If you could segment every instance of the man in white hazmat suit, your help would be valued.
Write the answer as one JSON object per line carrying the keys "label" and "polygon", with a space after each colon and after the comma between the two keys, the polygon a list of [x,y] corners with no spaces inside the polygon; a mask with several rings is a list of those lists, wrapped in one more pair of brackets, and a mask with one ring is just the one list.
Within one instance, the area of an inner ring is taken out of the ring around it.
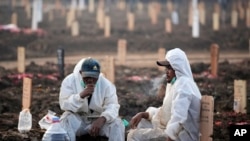
{"label": "man in white hazmat suit", "polygon": [[139,112],[131,119],[130,124],[131,129],[130,130],[127,137],[127,141],[150,141],[151,139],[162,138],[166,139],[166,141],[199,141],[199,132],[200,134],[199,125],[200,115],[201,99],[201,95],[199,90],[196,84],[193,79],[190,65],[186,55],[181,49],[176,48],[167,52],[166,56],[164,61],[157,61],[157,65],[166,67],[166,78],[168,83],[166,87],[165,95],[162,106],[158,108],[153,107],[149,107],[145,112]]}
{"label": "man in white hazmat suit", "polygon": [[125,127],[122,121],[118,116],[120,107],[117,96],[116,91],[116,87],[107,79],[103,75],[100,70],[100,65],[98,61],[94,59],[89,57],[81,60],[77,63],[72,73],[67,76],[62,82],[61,86],[60,91],[59,101],[61,109],[65,111],[61,117],[61,122],[62,126],[67,132],[69,136],[71,141],[75,141],[77,136],[88,134],[95,137],[99,135],[108,137],[110,141],[125,141]]}

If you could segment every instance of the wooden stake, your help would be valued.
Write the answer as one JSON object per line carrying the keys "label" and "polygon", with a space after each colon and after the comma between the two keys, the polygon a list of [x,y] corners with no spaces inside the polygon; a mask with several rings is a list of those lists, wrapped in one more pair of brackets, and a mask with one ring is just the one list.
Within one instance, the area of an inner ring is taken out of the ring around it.
{"label": "wooden stake", "polygon": [[29,109],[31,104],[31,100],[32,86],[32,82],[31,78],[24,77],[23,80],[23,89],[22,104],[22,109]]}
{"label": "wooden stake", "polygon": [[219,46],[216,44],[212,44],[210,48],[211,58],[211,74],[215,77],[217,77],[218,67],[219,53]]}
{"label": "wooden stake", "polygon": [[133,13],[128,13],[128,30],[130,31],[134,31],[134,24],[135,20],[134,15]]}
{"label": "wooden stake", "polygon": [[112,56],[106,56],[105,59],[105,61],[103,65],[101,66],[105,66],[103,68],[103,72],[106,78],[112,82],[113,84],[115,81],[115,72],[114,61],[114,57]]}
{"label": "wooden stake", "polygon": [[172,26],[171,21],[168,17],[165,21],[165,29],[166,33],[172,33]]}
{"label": "wooden stake", "polygon": [[95,9],[95,1],[93,0],[89,0],[89,8],[88,6],[89,13],[93,13]]}
{"label": "wooden stake", "polygon": [[[166,50],[165,48],[160,47],[158,50],[158,60],[165,60]],[[158,70],[163,71],[166,69],[163,67],[158,66]]]}
{"label": "wooden stake", "polygon": [[219,29],[219,14],[217,13],[213,13],[213,29],[214,31],[218,31]]}
{"label": "wooden stake", "polygon": [[119,39],[118,42],[118,61],[120,65],[125,65],[126,64],[126,60],[127,46],[127,41],[124,39]]}
{"label": "wooden stake", "polygon": [[71,32],[72,36],[75,36],[73,37],[78,36],[79,36],[79,23],[76,21],[75,20],[72,24],[71,28]]}
{"label": "wooden stake", "polygon": [[201,101],[201,105],[200,128],[201,134],[200,141],[212,141],[211,135],[213,134],[213,127],[214,105],[214,100],[212,96],[209,96],[203,95]]}
{"label": "wooden stake", "polygon": [[18,61],[17,59],[17,66],[18,64],[17,68],[19,73],[24,73],[25,71],[25,48],[23,47],[18,47],[17,52],[17,57]]}
{"label": "wooden stake", "polygon": [[17,13],[13,13],[11,17],[11,23],[17,26],[18,26],[17,21],[18,21],[18,17]]}
{"label": "wooden stake", "polygon": [[205,25],[206,19],[206,14],[205,7],[205,3],[203,2],[199,2],[199,7],[198,5],[199,9],[199,20],[202,25]]}
{"label": "wooden stake", "polygon": [[237,26],[238,18],[238,14],[236,10],[234,10],[233,9],[232,14],[231,18],[232,16],[231,20],[231,24],[233,28],[236,28]]}
{"label": "wooden stake", "polygon": [[104,36],[106,37],[110,37],[110,33],[111,27],[110,18],[111,17],[107,16],[105,18],[105,27]]}
{"label": "wooden stake", "polygon": [[246,86],[246,81],[244,80],[234,80],[234,111],[238,113],[238,112],[245,113],[247,112],[246,108],[247,106],[247,94],[246,96],[247,91]]}

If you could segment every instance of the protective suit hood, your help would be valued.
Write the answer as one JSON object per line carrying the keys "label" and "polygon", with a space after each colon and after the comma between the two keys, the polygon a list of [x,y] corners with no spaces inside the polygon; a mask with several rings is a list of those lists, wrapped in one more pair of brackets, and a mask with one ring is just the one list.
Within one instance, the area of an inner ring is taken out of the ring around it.
{"label": "protective suit hood", "polygon": [[185,52],[184,53],[181,49],[177,48],[174,48],[176,49],[173,49],[167,52],[166,56],[165,57],[166,60],[169,61],[170,64],[175,71],[175,72],[177,79],[182,76],[185,76],[193,79],[193,78],[190,65],[186,55]]}

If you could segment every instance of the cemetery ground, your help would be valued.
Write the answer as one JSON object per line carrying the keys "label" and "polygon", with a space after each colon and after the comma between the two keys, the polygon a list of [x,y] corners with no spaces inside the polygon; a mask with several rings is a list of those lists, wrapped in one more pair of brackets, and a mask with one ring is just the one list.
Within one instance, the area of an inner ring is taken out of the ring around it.
{"label": "cemetery ground", "polygon": [[[11,10],[8,6],[0,4],[0,23],[9,24],[11,20],[11,13],[14,12],[18,13],[18,25],[22,31],[12,30],[0,30],[0,62],[17,60],[17,46],[23,46],[26,50],[26,58],[30,59],[35,58],[44,58],[57,57],[57,48],[63,48],[65,52],[65,56],[78,56],[82,54],[90,56],[94,54],[99,57],[103,57],[107,55],[112,55],[116,57],[117,51],[117,40],[122,39],[127,39],[127,54],[141,54],[137,58],[143,58],[149,54],[157,53],[159,47],[163,47],[167,50],[176,47],[182,48],[188,55],[197,51],[202,56],[210,54],[210,46],[215,43],[219,45],[220,54],[236,53],[240,55],[249,52],[249,43],[250,31],[245,24],[245,20],[240,19],[237,28],[232,28],[230,24],[230,14],[227,14],[227,20],[220,27],[219,31],[213,31],[212,26],[211,13],[214,1],[212,0],[207,3],[208,16],[206,24],[200,26],[200,38],[192,38],[191,27],[187,25],[187,4],[185,0],[179,5],[180,21],[179,25],[172,25],[172,33],[166,33],[164,28],[165,18],[171,16],[165,13],[167,7],[162,7],[157,23],[152,25],[146,9],[142,12],[136,12],[135,31],[127,31],[126,10],[119,10],[114,5],[108,13],[111,17],[112,25],[110,37],[104,37],[103,29],[99,29],[94,13],[90,13],[86,10],[78,15],[78,19],[80,27],[80,36],[71,36],[71,30],[66,25],[66,13],[62,10],[54,10],[54,20],[49,20],[49,11],[45,12],[43,21],[39,23],[39,30],[34,33],[30,32],[30,21],[26,16],[22,5]],[[59,117],[62,112],[59,107],[58,98],[59,90],[62,79],[60,77],[57,64],[53,61],[48,61],[40,66],[40,62],[32,62],[26,65],[25,73],[19,73],[16,67],[12,68],[5,68],[5,66],[0,66],[0,140],[5,141],[15,141],[19,140],[30,141],[39,141],[45,131],[40,128],[38,123],[40,119],[48,113],[48,110],[54,111]],[[250,102],[249,98],[250,88],[250,58],[235,62],[231,62],[227,59],[219,61],[217,78],[211,74],[211,67],[209,63],[199,62],[191,63],[194,78],[201,91],[202,95],[209,95],[214,97],[214,112],[213,133],[211,136],[214,141],[229,141],[229,126],[232,124],[250,124]],[[115,84],[117,88],[117,93],[121,107],[119,115],[124,119],[129,121],[133,115],[140,111],[144,111],[148,106],[160,106],[162,102],[162,93],[160,85],[161,77],[164,72],[160,71],[156,65],[151,67],[132,67],[128,65],[115,65]],[[32,78],[32,99],[30,109],[32,116],[32,130],[26,134],[19,133],[17,129],[19,112],[22,110],[22,89],[24,76]],[[246,80],[247,106],[245,108],[248,114],[244,113],[237,113],[233,111],[234,99],[234,80]],[[73,69],[75,62],[66,62],[65,67],[65,75],[69,74]],[[227,13],[231,13],[230,8]]]}

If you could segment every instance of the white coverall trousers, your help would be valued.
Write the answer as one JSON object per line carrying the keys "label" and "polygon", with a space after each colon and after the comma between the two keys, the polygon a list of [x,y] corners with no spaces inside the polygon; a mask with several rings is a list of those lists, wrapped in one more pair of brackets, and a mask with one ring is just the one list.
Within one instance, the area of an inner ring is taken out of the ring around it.
{"label": "white coverall trousers", "polygon": [[[70,141],[74,141],[76,140],[76,136],[80,136],[83,135],[88,134],[88,129],[90,128],[91,124],[92,123],[88,121],[83,117],[77,114],[68,112],[64,112],[63,116],[62,114],[61,120],[60,122],[62,126],[67,132],[70,138]],[[101,129],[99,135],[101,136],[105,136],[109,138],[109,141],[124,141],[125,139],[125,127],[123,124],[122,120],[119,118],[118,118],[113,121],[114,122],[109,123],[105,123]]]}

